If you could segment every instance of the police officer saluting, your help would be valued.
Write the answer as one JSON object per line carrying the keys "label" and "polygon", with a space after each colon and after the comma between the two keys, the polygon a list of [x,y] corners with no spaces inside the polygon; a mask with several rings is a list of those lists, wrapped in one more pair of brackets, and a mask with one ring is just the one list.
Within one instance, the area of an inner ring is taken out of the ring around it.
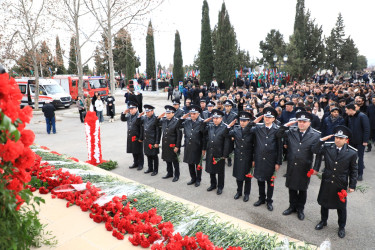
{"label": "police officer saluting", "polygon": [[[231,131],[230,129],[229,136],[233,139],[235,144],[234,155],[234,160],[233,175],[236,179],[237,185],[237,192],[234,197],[234,199],[238,199],[242,196],[242,192],[244,192],[244,196],[243,201],[248,202],[251,188],[251,177],[246,177],[246,175],[250,174],[250,170],[252,166],[253,156],[253,136],[250,132],[250,128],[246,126],[250,123],[250,113],[243,111],[239,113],[240,126],[235,125]],[[243,185],[245,181],[245,187]]]}
{"label": "police officer saluting", "polygon": [[206,106],[207,108],[207,110],[202,111],[200,116],[205,120],[206,119],[211,117],[212,115],[212,110],[214,109],[215,105],[216,104],[212,101],[209,101]]}
{"label": "police officer saluting", "polygon": [[129,102],[127,110],[121,114],[121,121],[127,122],[128,131],[127,134],[127,153],[133,153],[133,165],[128,168],[137,168],[137,170],[143,170],[144,159],[142,142],[141,137],[141,129],[139,124],[137,124],[138,110],[138,105],[133,102]]}
{"label": "police officer saluting", "polygon": [[[173,167],[174,169],[174,174],[173,183],[179,180],[180,173],[178,156],[181,145],[182,133],[179,127],[179,119],[174,117],[176,110],[175,108],[169,105],[165,105],[165,113],[161,114],[158,118],[158,123],[161,127],[162,133],[162,158],[167,164],[167,175],[161,178],[165,179],[173,177]],[[166,118],[161,119],[165,114]]]}
{"label": "police officer saluting", "polygon": [[183,162],[188,163],[191,180],[186,184],[189,185],[195,184],[196,187],[200,186],[202,171],[202,166],[197,167],[200,164],[202,155],[206,154],[205,153],[205,149],[203,149],[204,143],[204,134],[205,124],[203,120],[199,115],[201,110],[197,105],[191,105],[189,108],[189,113],[184,115],[180,120],[181,125],[184,129],[185,147],[184,151],[184,155]]}
{"label": "police officer saluting", "polygon": [[[206,156],[206,170],[210,175],[210,180],[211,184],[207,191],[211,191],[218,188],[217,195],[221,195],[224,187],[225,169],[224,171],[225,163],[225,158],[227,158],[229,154],[229,144],[228,129],[227,125],[223,123],[223,118],[224,114],[221,110],[214,109],[212,117],[205,120],[207,122],[213,119],[213,123],[208,123],[205,130],[206,138],[206,143],[207,145],[203,147],[207,149]],[[218,178],[215,177],[218,175]]]}
{"label": "police officer saluting", "polygon": [[[286,178],[286,186],[289,190],[289,208],[284,211],[282,215],[289,215],[295,212],[300,220],[304,220],[304,207],[306,203],[308,186],[310,182],[310,177],[307,175],[313,165],[313,155],[319,151],[315,151],[315,145],[320,141],[320,132],[314,129],[310,126],[313,118],[311,114],[305,111],[296,112],[296,117],[297,121],[292,121],[285,124],[279,130],[276,135],[279,138],[287,137],[286,142],[288,150],[288,160]],[[294,126],[290,127],[298,121],[298,127]]]}
{"label": "police officer saluting", "polygon": [[[277,111],[271,107],[268,107],[263,110],[264,115],[258,116],[251,125],[258,122],[263,118],[265,123],[257,124],[251,128],[251,131],[254,135],[254,163],[255,161],[254,176],[258,180],[259,194],[259,200],[253,204],[256,206],[267,203],[267,208],[269,211],[273,211],[273,200],[272,200],[274,188],[274,184],[272,180],[272,177],[275,171],[278,171],[282,162],[282,145],[281,140],[275,136],[279,128],[274,122],[277,116]],[[267,181],[267,195],[265,184]]]}
{"label": "police officer saluting", "polygon": [[179,119],[185,114],[183,109],[180,108],[180,101],[178,100],[173,100],[173,106],[176,110],[174,116]]}
{"label": "police officer saluting", "polygon": [[144,105],[145,113],[146,111],[146,116],[143,116],[143,113],[140,114],[137,120],[137,124],[141,125],[141,129],[143,130],[142,137],[144,148],[144,152],[147,157],[148,163],[148,169],[143,173],[152,173],[151,176],[157,175],[158,171],[159,161],[158,157],[159,151],[159,147],[161,135],[161,130],[158,125],[157,118],[154,114],[154,110],[155,108],[151,105]]}
{"label": "police officer saluting", "polygon": [[[334,128],[334,134],[322,138],[316,146],[316,148],[321,151],[317,154],[317,160],[314,166],[314,174],[317,174],[321,166],[322,156],[324,156],[325,166],[323,172],[321,184],[318,197],[318,202],[321,207],[321,221],[316,225],[315,229],[320,230],[327,224],[329,209],[337,209],[339,229],[338,231],[338,235],[341,239],[345,237],[345,228],[347,216],[347,210],[346,212],[347,202],[346,191],[349,185],[349,193],[353,192],[356,187],[358,173],[357,156],[357,150],[346,143],[347,139],[351,137],[351,133],[350,129],[341,125]],[[325,142],[333,136],[335,136],[335,142]]]}

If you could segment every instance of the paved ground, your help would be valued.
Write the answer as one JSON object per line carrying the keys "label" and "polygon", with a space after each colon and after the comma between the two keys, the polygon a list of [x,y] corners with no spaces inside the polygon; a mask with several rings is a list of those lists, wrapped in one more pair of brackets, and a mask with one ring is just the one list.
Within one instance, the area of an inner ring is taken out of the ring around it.
{"label": "paved ground", "polygon": [[[187,186],[186,183],[190,180],[187,163],[180,163],[181,175],[179,182],[172,183],[171,179],[165,180],[160,178],[166,174],[166,164],[160,160],[159,175],[152,177],[134,169],[127,168],[132,164],[132,157],[126,153],[126,124],[117,119],[114,123],[104,122],[101,126],[101,138],[103,159],[110,160],[115,160],[119,163],[119,167],[112,171],[128,178],[185,199],[249,222],[294,238],[318,245],[327,238],[331,240],[333,249],[375,249],[375,217],[374,213],[375,197],[375,192],[373,187],[365,195],[358,192],[349,195],[348,210],[348,219],[346,228],[347,236],[341,240],[337,235],[337,215],[335,211],[331,210],[327,227],[320,231],[313,230],[320,219],[320,207],[316,201],[319,189],[320,181],[316,176],[312,177],[305,212],[306,217],[304,221],[299,221],[296,215],[283,216],[282,212],[288,207],[288,191],[284,184],[285,180],[282,176],[286,170],[285,161],[275,182],[274,203],[274,212],[269,212],[264,205],[256,208],[252,205],[258,198],[258,185],[253,179],[250,201],[246,203],[241,200],[234,201],[233,197],[236,191],[236,185],[235,180],[232,176],[232,168],[226,167],[225,189],[221,196],[217,196],[215,192],[207,192],[206,190],[209,185],[209,175],[203,172],[201,187]],[[36,134],[35,142],[40,145],[44,145],[57,151],[87,161],[87,151],[84,130],[84,126],[79,120],[77,109],[73,106],[69,109],[62,109],[57,111],[57,134],[47,134],[43,115],[35,114],[29,126]],[[156,114],[160,114],[163,110],[164,105],[168,104],[166,93],[154,93],[148,92],[144,94],[143,104],[148,103],[156,106]],[[373,186],[375,178],[375,152],[365,154],[365,168],[364,181]],[[116,95],[116,112],[119,113],[125,109],[123,93],[119,91]]]}

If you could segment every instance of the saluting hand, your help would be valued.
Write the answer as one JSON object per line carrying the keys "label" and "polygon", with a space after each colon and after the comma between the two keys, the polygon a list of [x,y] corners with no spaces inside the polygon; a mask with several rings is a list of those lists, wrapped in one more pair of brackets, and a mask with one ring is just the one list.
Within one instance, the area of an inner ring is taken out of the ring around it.
{"label": "saluting hand", "polygon": [[129,113],[129,109],[126,109],[124,113],[126,114]]}
{"label": "saluting hand", "polygon": [[144,114],[144,112],[140,113],[138,117],[142,117]]}
{"label": "saluting hand", "polygon": [[163,113],[157,117],[159,118],[157,119],[160,119],[165,116],[165,112]]}
{"label": "saluting hand", "polygon": [[283,125],[288,127],[298,122],[297,121],[297,120],[293,121],[290,121],[287,123]]}
{"label": "saluting hand", "polygon": [[257,123],[258,123],[263,119],[264,115],[262,115],[258,117],[252,122]]}
{"label": "saluting hand", "polygon": [[185,115],[181,117],[181,119],[185,119],[190,116],[190,113],[189,113],[185,114]]}
{"label": "saluting hand", "polygon": [[235,119],[227,126],[231,127],[236,123],[236,119]]}
{"label": "saluting hand", "polygon": [[332,134],[330,135],[329,135],[320,139],[322,141],[326,141],[332,137],[333,136],[335,135]]}
{"label": "saluting hand", "polygon": [[212,120],[213,118],[214,117],[210,117],[204,120],[205,124],[206,123]]}

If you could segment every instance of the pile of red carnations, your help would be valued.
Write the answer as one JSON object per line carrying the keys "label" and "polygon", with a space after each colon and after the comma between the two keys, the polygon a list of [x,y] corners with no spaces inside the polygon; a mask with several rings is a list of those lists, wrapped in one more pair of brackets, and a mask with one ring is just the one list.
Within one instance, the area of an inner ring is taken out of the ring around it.
{"label": "pile of red carnations", "polygon": [[[47,163],[40,164],[41,159],[38,155],[32,170],[32,175],[48,185],[39,188],[39,193],[44,194],[51,192],[53,198],[64,199],[68,201],[66,205],[68,207],[75,205],[79,206],[83,212],[90,211],[89,217],[96,223],[104,223],[105,227],[108,231],[112,231],[112,235],[118,239],[123,240],[125,234],[132,234],[128,239],[133,245],[145,248],[151,247],[151,249],[200,249],[213,250],[224,249],[215,246],[209,239],[208,236],[198,232],[195,237],[182,237],[179,233],[175,233],[174,228],[171,222],[162,222],[162,217],[157,214],[157,207],[142,213],[132,206],[132,203],[137,202],[137,199],[130,200],[124,195],[120,197],[115,196],[111,201],[101,206],[95,203],[104,194],[100,192],[101,190],[90,183],[86,183],[85,189],[80,191],[74,189],[71,185],[83,183],[81,177],[65,172],[60,169],[56,170],[54,166],[52,166]],[[235,250],[242,249],[231,247],[227,249]],[[36,190],[31,186],[29,186],[30,190]],[[71,188],[66,188],[68,184]]]}

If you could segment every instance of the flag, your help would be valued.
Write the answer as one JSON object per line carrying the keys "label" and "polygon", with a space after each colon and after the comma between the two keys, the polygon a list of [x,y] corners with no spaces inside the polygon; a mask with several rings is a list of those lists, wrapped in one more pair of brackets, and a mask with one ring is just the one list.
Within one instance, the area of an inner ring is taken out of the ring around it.
{"label": "flag", "polygon": [[239,71],[235,70],[235,77],[238,78],[238,72]]}
{"label": "flag", "polygon": [[18,73],[13,70],[13,75],[18,76]]}
{"label": "flag", "polygon": [[241,66],[240,73],[241,78],[243,74],[242,68]]}
{"label": "flag", "polygon": [[193,69],[192,72],[192,76],[195,77],[195,73]]}
{"label": "flag", "polygon": [[30,69],[31,75],[34,75],[33,70]]}

